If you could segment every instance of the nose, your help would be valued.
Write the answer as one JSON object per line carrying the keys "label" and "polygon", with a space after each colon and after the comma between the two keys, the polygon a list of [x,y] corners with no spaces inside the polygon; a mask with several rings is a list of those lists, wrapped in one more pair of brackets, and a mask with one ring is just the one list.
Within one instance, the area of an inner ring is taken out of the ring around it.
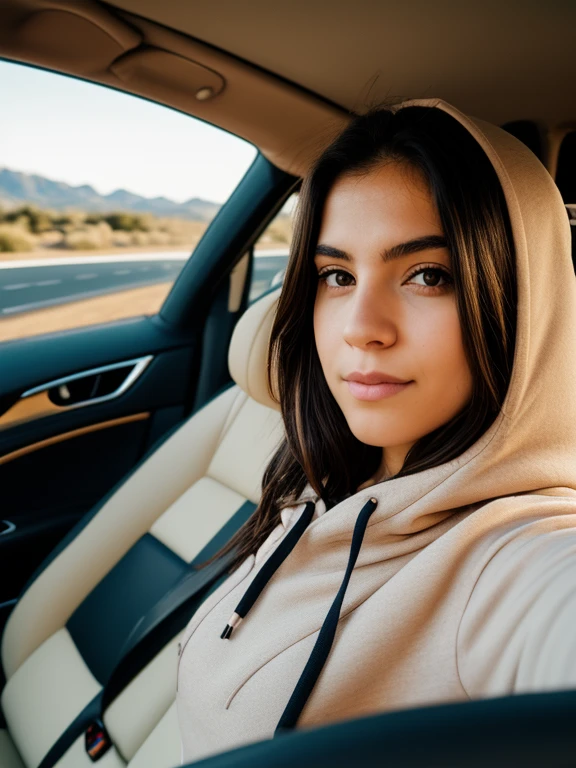
{"label": "nose", "polygon": [[378,290],[377,286],[365,286],[361,289],[358,285],[346,307],[347,314],[343,332],[344,340],[351,346],[361,348],[385,348],[393,345],[396,341],[398,334],[398,326],[393,299],[384,296],[382,290]]}

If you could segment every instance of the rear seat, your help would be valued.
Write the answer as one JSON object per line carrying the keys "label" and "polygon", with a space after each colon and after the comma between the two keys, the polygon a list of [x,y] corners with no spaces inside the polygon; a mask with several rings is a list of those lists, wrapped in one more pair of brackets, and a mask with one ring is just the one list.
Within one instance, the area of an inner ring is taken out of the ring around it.
{"label": "rear seat", "polygon": [[[237,324],[230,347],[229,366],[237,385],[226,390],[170,435],[94,512],[88,515],[67,545],[49,562],[22,595],[10,617],[2,639],[2,660],[7,680],[0,702],[8,728],[0,730],[0,768],[37,768],[54,743],[105,684],[127,634],[142,615],[190,569],[190,564],[239,509],[253,509],[259,500],[262,472],[282,433],[280,414],[247,395],[255,366],[263,365],[278,290],[253,305]],[[180,746],[174,705],[178,633],[134,678],[105,711],[103,720],[114,745],[98,762],[104,768],[178,765],[180,758]],[[81,735],[56,764],[61,768],[92,766]],[[258,401],[271,404],[266,392],[255,392]]]}

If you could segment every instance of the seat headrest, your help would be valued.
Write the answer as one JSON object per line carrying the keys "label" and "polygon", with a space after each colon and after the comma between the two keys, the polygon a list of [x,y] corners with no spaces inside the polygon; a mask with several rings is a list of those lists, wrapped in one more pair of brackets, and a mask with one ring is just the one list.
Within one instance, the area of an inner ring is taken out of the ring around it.
{"label": "seat headrest", "polygon": [[236,383],[253,399],[259,403],[275,410],[280,410],[279,404],[273,400],[268,389],[267,374],[267,363],[269,342],[273,322],[281,289],[280,288],[267,294],[253,304],[241,317],[234,330],[229,349],[228,362],[230,374]]}

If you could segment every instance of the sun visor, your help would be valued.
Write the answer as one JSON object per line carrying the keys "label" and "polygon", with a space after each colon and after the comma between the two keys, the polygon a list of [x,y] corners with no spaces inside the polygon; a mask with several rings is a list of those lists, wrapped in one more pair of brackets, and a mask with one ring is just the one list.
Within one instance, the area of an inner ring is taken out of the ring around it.
{"label": "sun visor", "polygon": [[90,75],[106,69],[110,62],[141,44],[142,35],[132,27],[116,18],[102,7],[92,3],[80,3],[60,2],[44,3],[44,8],[25,14],[18,8],[19,15],[11,16],[7,7],[0,16],[0,37],[2,55],[20,58],[24,53],[28,60],[32,51],[34,60],[45,66],[57,69],[69,69],[79,75]]}

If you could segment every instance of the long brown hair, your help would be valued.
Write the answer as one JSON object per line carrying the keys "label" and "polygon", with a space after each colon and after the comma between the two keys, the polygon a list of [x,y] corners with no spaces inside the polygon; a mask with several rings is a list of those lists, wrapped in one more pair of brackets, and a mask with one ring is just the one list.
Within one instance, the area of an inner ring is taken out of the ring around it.
{"label": "long brown hair", "polygon": [[238,549],[230,571],[258,548],[278,523],[281,505],[301,494],[308,482],[329,508],[375,474],[381,462],[382,449],[364,444],[353,435],[323,376],[313,334],[313,311],[318,281],[313,262],[325,201],[335,181],[346,174],[367,172],[385,161],[406,163],[423,173],[436,203],[451,257],[454,286],[466,357],[473,376],[473,392],[467,405],[447,423],[419,439],[408,452],[401,470],[394,477],[417,473],[452,460],[473,444],[493,422],[503,403],[511,375],[515,345],[517,296],[515,254],[508,211],[497,173],[479,144],[455,118],[434,107],[408,106],[394,111],[380,107],[354,119],[318,159],[303,184],[296,217],[291,253],[271,335],[269,358],[269,383],[278,394],[286,435],[264,472],[261,501],[253,515],[221,551],[200,567],[234,548]]}

